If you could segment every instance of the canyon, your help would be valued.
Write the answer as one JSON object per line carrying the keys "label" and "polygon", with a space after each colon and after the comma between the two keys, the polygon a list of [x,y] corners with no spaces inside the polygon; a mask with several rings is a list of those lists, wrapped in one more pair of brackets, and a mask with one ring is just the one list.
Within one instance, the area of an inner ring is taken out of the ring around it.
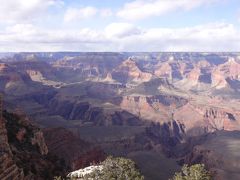
{"label": "canyon", "polygon": [[[3,104],[6,111],[0,125],[1,149],[1,159],[7,160],[3,164],[13,169],[11,177],[20,179],[32,177],[45,178],[41,170],[45,168],[49,169],[48,177],[58,176],[102,161],[109,155],[128,157],[136,161],[146,179],[168,179],[184,164],[204,163],[216,179],[231,177],[231,179],[239,179],[240,173],[238,161],[238,148],[240,129],[240,53],[161,53],[156,52],[148,53],[136,53],[132,52],[114,53],[72,53],[68,52],[50,53],[14,53],[0,58],[0,91],[4,99]],[[31,156],[35,157],[36,162],[42,162],[42,166],[31,168],[32,165],[21,163]],[[2,167],[0,171],[0,177],[8,179],[6,168]],[[54,157],[58,163],[55,167],[52,161]],[[148,159],[150,164],[142,163]],[[226,144],[222,148],[221,144]]]}

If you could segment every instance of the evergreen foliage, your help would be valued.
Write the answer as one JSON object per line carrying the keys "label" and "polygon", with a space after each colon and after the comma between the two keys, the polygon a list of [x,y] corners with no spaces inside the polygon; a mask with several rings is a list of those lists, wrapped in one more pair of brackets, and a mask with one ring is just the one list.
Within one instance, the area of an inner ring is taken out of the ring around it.
{"label": "evergreen foliage", "polygon": [[114,158],[110,156],[106,160],[102,162],[102,169],[100,170],[96,170],[92,173],[85,176],[84,179],[89,180],[87,179],[102,180],[143,180],[144,178],[140,173],[135,164],[132,160],[120,157]]}
{"label": "evergreen foliage", "polygon": [[209,173],[205,168],[204,164],[197,164],[190,166],[184,165],[182,168],[181,172],[177,172],[171,180],[210,180],[212,179]]}

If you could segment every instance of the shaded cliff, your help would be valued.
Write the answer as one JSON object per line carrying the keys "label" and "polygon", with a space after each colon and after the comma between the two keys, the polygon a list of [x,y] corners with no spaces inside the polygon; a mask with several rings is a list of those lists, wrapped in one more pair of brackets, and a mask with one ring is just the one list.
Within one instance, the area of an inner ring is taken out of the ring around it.
{"label": "shaded cliff", "polygon": [[184,159],[184,163],[191,164],[200,163],[204,163],[211,171],[214,175],[214,179],[219,180],[229,179],[234,180],[238,180],[240,177],[240,165],[239,161],[240,157],[239,153],[240,147],[240,131],[231,131],[233,132],[225,131],[218,131],[205,137],[203,142],[197,146],[195,146],[191,152],[187,155],[186,155]]}
{"label": "shaded cliff", "polygon": [[5,180],[9,179],[18,180],[18,179],[20,180],[24,178],[23,170],[17,166],[15,161],[13,159],[13,154],[10,148],[10,146],[8,142],[7,131],[5,125],[5,120],[1,119],[0,120],[0,163],[0,179]]}
{"label": "shaded cliff", "polygon": [[105,158],[105,154],[100,148],[96,147],[95,147],[91,144],[77,137],[70,131],[64,128],[53,128],[51,129],[44,129],[44,136],[46,140],[47,145],[51,154],[55,154],[59,157],[64,159],[69,169],[74,170],[82,168],[88,166],[93,163],[97,163],[103,161]]}
{"label": "shaded cliff", "polygon": [[0,132],[1,130],[1,153],[0,159],[2,160],[0,164],[0,179],[52,179],[56,175],[60,175],[64,174],[65,168],[64,162],[56,157],[48,154],[48,149],[45,143],[42,131],[37,127],[31,123],[28,117],[24,115],[18,115],[6,112],[3,113],[4,120],[1,121]]}

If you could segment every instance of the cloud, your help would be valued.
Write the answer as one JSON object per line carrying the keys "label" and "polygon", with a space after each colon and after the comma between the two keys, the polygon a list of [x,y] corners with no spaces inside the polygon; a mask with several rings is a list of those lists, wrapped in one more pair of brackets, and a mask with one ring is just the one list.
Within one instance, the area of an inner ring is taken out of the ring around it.
{"label": "cloud", "polygon": [[[238,51],[240,46],[239,37],[240,31],[235,28],[232,24],[220,23],[213,23],[191,27],[181,28],[159,28],[151,29],[147,30],[143,36],[138,39],[139,44],[145,44],[146,51],[160,51],[158,50],[167,51]],[[141,49],[141,47],[138,48]]]}
{"label": "cloud", "polygon": [[89,28],[85,28],[77,30],[67,30],[69,29],[61,30],[56,30],[42,29],[31,24],[15,24],[17,25],[7,27],[5,31],[4,32],[0,32],[0,41],[4,42],[15,43],[27,43],[31,44],[38,43],[45,44],[50,43],[94,43],[103,41],[103,38],[101,37],[101,33],[98,32],[90,29]]}
{"label": "cloud", "polygon": [[11,23],[32,21],[33,19],[42,14],[43,14],[48,7],[52,6],[59,5],[63,4],[63,1],[59,0],[24,0],[0,0],[0,22],[3,23]]}
{"label": "cloud", "polygon": [[75,20],[79,20],[86,19],[92,17],[96,15],[98,11],[95,7],[93,7],[87,6],[89,7],[79,8],[80,9],[74,8],[68,8],[64,16],[64,20],[65,22],[69,22]]}
{"label": "cloud", "polygon": [[79,20],[87,19],[95,17],[98,15],[101,17],[106,18],[104,17],[109,17],[113,15],[113,13],[111,9],[97,9],[96,7],[88,6],[87,7],[79,8],[75,8],[69,7],[66,11],[64,15],[64,22],[78,21]]}
{"label": "cloud", "polygon": [[32,24],[18,24],[11,26],[7,27],[4,31],[0,31],[0,51],[6,51],[4,52],[15,51],[70,51],[74,50],[93,51],[103,44],[107,44],[108,39],[104,37],[102,33],[91,29],[87,28],[72,30],[67,29],[55,30],[41,28],[37,27]]}
{"label": "cloud", "polygon": [[105,28],[105,33],[107,37],[111,37],[120,38],[128,37],[133,35],[137,35],[141,34],[141,30],[132,24],[126,23],[113,23],[109,25]]}
{"label": "cloud", "polygon": [[219,0],[136,0],[129,3],[126,3],[123,8],[118,11],[117,14],[118,17],[129,20],[136,20],[148,18],[154,16],[158,16],[175,11],[179,10],[182,11],[190,10],[197,7],[210,4],[211,3],[218,1]]}
{"label": "cloud", "polygon": [[55,30],[39,28],[31,24],[19,24],[7,27],[6,29],[0,32],[0,51],[79,51],[239,51],[240,43],[240,31],[234,25],[225,23],[214,23],[182,28],[149,28],[149,29],[137,27],[131,24],[125,23],[112,23],[103,30],[96,30],[87,28],[75,30],[63,29]]}

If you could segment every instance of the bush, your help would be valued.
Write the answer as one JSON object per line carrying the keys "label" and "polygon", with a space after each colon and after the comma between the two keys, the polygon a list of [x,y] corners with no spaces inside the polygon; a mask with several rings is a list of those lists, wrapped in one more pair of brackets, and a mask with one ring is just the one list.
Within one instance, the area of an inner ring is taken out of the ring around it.
{"label": "bush", "polygon": [[102,169],[100,170],[96,170],[90,174],[87,175],[83,178],[86,179],[91,179],[91,178],[95,180],[119,180],[143,180],[144,178],[136,167],[135,163],[131,160],[124,158],[117,157],[119,158],[108,157],[106,160],[101,163],[102,167]]}
{"label": "bush", "polygon": [[210,180],[212,179],[209,172],[206,170],[204,164],[197,164],[190,166],[184,165],[182,168],[181,172],[177,172],[172,179],[173,180]]}

